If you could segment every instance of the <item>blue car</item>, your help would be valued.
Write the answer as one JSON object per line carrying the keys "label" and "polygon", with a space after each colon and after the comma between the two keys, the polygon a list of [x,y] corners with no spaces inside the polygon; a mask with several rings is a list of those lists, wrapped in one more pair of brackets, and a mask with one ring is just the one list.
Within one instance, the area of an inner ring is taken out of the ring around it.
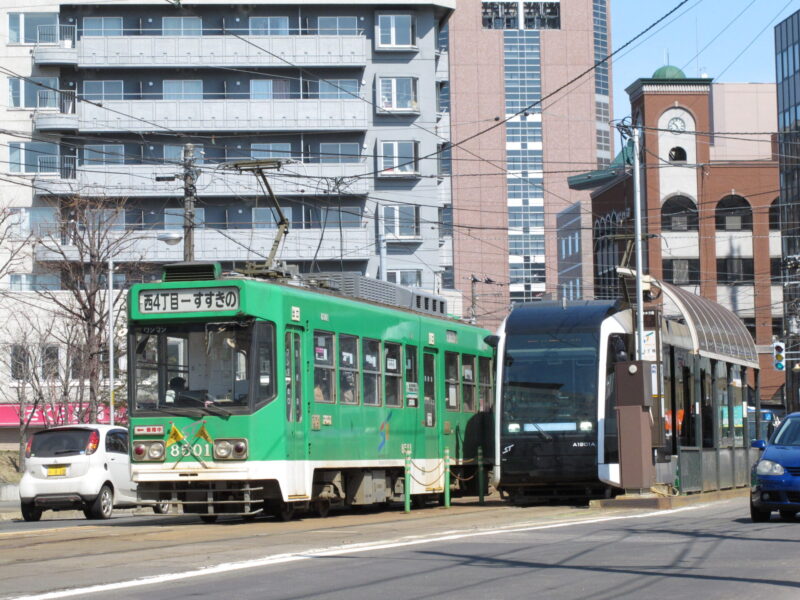
{"label": "blue car", "polygon": [[770,520],[771,512],[777,510],[783,519],[793,519],[800,510],[800,413],[791,413],[776,430],[767,444],[762,440],[753,441],[751,446],[765,451],[752,469],[750,509],[752,522],[764,522]]}

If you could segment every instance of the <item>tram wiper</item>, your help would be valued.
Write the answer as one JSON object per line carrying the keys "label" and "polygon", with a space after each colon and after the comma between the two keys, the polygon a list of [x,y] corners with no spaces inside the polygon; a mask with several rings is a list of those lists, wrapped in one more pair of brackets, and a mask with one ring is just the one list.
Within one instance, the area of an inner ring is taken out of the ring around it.
{"label": "tram wiper", "polygon": [[540,434],[544,437],[546,441],[550,441],[554,438],[552,436],[545,432],[543,428],[537,423],[533,422],[532,424]]}
{"label": "tram wiper", "polygon": [[149,410],[174,416],[187,416],[195,418],[199,418],[203,416],[204,412],[190,408],[172,407],[168,408],[158,407],[151,407],[143,410]]}

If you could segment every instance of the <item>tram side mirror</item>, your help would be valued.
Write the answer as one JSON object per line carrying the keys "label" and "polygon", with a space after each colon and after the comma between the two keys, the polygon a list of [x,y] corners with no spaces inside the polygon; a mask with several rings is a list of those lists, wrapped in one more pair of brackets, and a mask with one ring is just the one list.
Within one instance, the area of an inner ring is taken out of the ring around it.
{"label": "tram side mirror", "polygon": [[763,450],[766,448],[766,442],[763,440],[753,440],[751,443],[751,447],[756,449]]}
{"label": "tram side mirror", "polygon": [[496,348],[499,344],[500,339],[499,336],[495,335],[489,335],[484,338],[484,342],[491,347]]}

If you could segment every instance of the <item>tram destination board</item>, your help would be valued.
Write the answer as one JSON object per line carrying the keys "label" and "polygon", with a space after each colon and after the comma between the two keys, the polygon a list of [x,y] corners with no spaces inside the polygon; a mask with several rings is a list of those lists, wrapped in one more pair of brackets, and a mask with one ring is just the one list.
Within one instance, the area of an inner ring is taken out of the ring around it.
{"label": "tram destination board", "polygon": [[239,309],[239,287],[215,287],[213,288],[201,288],[142,290],[139,294],[139,313],[146,314],[183,313],[217,311],[233,311]]}

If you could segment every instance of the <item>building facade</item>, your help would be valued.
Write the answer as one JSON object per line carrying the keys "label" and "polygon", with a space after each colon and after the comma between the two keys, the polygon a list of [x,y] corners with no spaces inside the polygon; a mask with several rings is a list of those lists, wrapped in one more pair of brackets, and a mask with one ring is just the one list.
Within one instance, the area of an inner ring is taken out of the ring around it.
{"label": "building facade", "polygon": [[[640,79],[629,86],[632,120],[643,129],[642,157],[643,231],[647,234],[644,273],[720,303],[741,318],[756,342],[761,364],[761,397],[764,404],[782,404],[783,374],[772,367],[772,341],[781,335],[783,290],[780,273],[781,253],[778,200],[778,163],[771,131],[775,116],[775,85],[715,83],[709,78],[689,79],[675,67],[662,67],[650,78]],[[595,284],[598,297],[613,298],[623,294],[615,267],[620,266],[633,238],[632,149],[628,148],[608,169],[572,178],[573,187],[594,189],[592,196],[595,256]],[[634,267],[632,255],[623,266]]]}
{"label": "building facade", "polygon": [[[496,2],[461,0],[450,22],[453,186],[454,286],[463,290],[473,278],[495,282],[476,286],[477,320],[491,327],[505,315],[510,302],[534,301],[549,293],[577,299],[592,297],[591,260],[591,223],[587,193],[568,188],[565,178],[569,170],[608,165],[611,157],[609,67],[607,62],[563,90],[559,89],[610,52],[609,11],[607,0],[563,0],[559,2]],[[563,261],[556,233],[559,214],[577,203],[579,220],[574,228],[580,234],[574,253]]]}
{"label": "building facade", "polygon": [[[267,176],[291,227],[277,258],[303,272],[351,270],[411,286],[438,290],[452,268],[452,245],[448,228],[440,226],[450,212],[450,165],[445,148],[450,139],[448,85],[447,21],[455,0],[394,2],[377,1],[325,2],[255,0],[230,6],[200,2],[76,2],[61,4],[34,0],[21,8],[3,7],[0,58],[8,102],[1,110],[4,175],[0,183],[4,205],[14,213],[14,238],[24,240],[57,234],[66,248],[76,239],[63,233],[81,204],[98,211],[116,209],[111,230],[132,240],[112,256],[120,271],[114,277],[115,288],[159,275],[161,264],[183,259],[183,241],[171,246],[158,241],[166,232],[183,233],[186,189],[196,196],[193,221],[194,259],[220,261],[227,270],[265,261],[276,235],[276,214],[254,174],[229,168],[231,162],[254,159],[282,159],[288,163]],[[22,295],[57,289],[63,284],[65,254],[37,248],[8,270],[6,288]],[[190,186],[185,182],[187,168],[195,169]]]}
{"label": "building facade", "polygon": [[[789,353],[796,353],[800,348],[800,290],[798,286],[798,263],[796,257],[800,256],[800,179],[800,150],[797,145],[800,140],[800,10],[775,26],[775,39],[777,98],[777,123],[779,139],[781,212],[780,216],[783,250],[786,261],[784,265],[784,312],[783,336]],[[792,410],[800,410],[800,373],[790,368],[800,363],[797,354],[790,354],[786,376],[786,395],[788,407]]]}

